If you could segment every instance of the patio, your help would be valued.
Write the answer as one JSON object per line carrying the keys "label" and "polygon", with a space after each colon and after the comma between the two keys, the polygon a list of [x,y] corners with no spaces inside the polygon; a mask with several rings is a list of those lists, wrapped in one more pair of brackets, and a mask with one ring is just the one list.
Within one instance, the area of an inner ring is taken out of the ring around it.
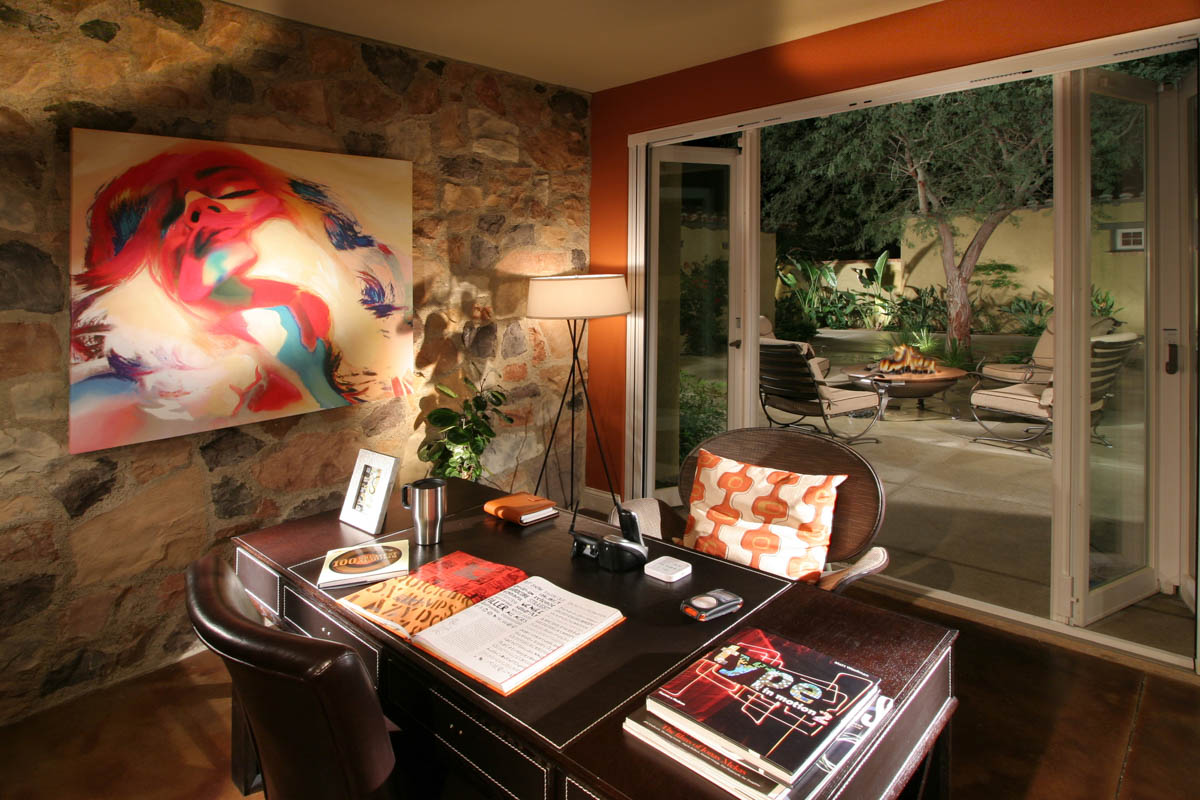
{"label": "patio", "polygon": [[[1046,619],[1050,605],[1051,523],[1051,460],[1026,450],[970,441],[983,431],[971,416],[967,397],[974,381],[966,377],[947,392],[927,399],[923,411],[914,399],[890,400],[885,418],[871,432],[881,442],[856,446],[878,471],[887,491],[888,511],[879,539],[892,558],[885,575]],[[1141,466],[1120,463],[1122,450],[1141,451],[1142,426],[1121,408],[1140,409],[1145,367],[1138,354],[1123,369],[1120,389],[1107,407],[1101,429],[1116,445],[1111,449],[1092,444],[1094,525],[1108,519],[1111,528],[1141,523],[1141,501],[1121,489],[1131,469],[1141,473]],[[1156,595],[1094,624],[1088,629],[1182,655],[1193,653],[1194,618],[1179,596]],[[873,360],[891,345],[892,333],[857,330],[824,330],[812,343],[817,354],[831,359],[832,369]],[[1026,336],[974,336],[976,352],[986,357],[1032,345]],[[684,358],[682,369],[712,380],[724,365],[719,360]],[[860,430],[866,420],[835,420],[835,429]]]}

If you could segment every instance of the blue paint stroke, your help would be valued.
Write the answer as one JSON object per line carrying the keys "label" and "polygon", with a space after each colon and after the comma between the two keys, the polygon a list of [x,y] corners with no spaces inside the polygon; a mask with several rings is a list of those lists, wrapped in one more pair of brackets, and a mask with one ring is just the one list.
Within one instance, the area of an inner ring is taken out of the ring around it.
{"label": "blue paint stroke", "polygon": [[276,356],[280,361],[295,372],[304,386],[322,408],[330,408],[350,405],[349,401],[334,389],[330,368],[332,363],[328,343],[322,339],[318,339],[312,351],[303,345],[300,327],[291,309],[285,306],[277,306],[269,309],[276,312],[286,333],[285,341]]}
{"label": "blue paint stroke", "polygon": [[373,275],[365,271],[360,271],[358,274],[363,284],[361,293],[360,304],[373,313],[376,318],[386,318],[405,307],[395,305],[394,289],[384,287],[381,281]]}
{"label": "blue paint stroke", "polygon": [[299,198],[322,211],[324,216],[324,224],[326,235],[335,249],[343,251],[363,247],[373,247],[376,243],[374,238],[364,233],[355,218],[348,212],[338,207],[336,203],[320,185],[311,182],[292,179],[289,183],[292,190]]}

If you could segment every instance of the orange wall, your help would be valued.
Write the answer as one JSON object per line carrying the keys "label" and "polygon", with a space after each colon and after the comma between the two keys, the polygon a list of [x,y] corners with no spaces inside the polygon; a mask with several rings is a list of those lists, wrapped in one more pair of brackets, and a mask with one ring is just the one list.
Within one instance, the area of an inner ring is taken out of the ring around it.
{"label": "orange wall", "polygon": [[[592,163],[590,253],[593,272],[625,272],[627,265],[627,135],[636,132],[888,81],[1200,17],[1200,0],[1145,0],[1135,3],[1098,3],[1094,0],[945,0],[926,6],[593,94],[592,101]],[[625,328],[620,320],[594,321],[589,337],[590,393],[614,482],[620,487],[624,456]],[[588,447],[587,485],[604,489],[604,477],[595,448]]]}

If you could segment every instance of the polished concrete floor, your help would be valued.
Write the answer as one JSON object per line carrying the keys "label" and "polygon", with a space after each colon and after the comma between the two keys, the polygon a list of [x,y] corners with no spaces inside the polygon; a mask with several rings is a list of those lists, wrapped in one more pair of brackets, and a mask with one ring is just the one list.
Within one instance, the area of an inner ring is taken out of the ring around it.
{"label": "polished concrete floor", "polygon": [[[947,609],[911,603],[867,590],[851,591],[855,598],[957,628],[961,633],[955,647],[954,690],[961,703],[952,721],[952,785],[955,798],[1038,798],[1076,800],[1195,797],[1200,781],[1200,761],[1194,754],[1200,735],[1200,680],[1152,664],[1108,659],[984,624],[982,620],[947,615]],[[218,658],[204,651],[172,666],[77,699],[0,730],[0,797],[16,800],[74,800],[80,798],[191,800],[235,800],[240,796],[229,780],[229,681]]]}

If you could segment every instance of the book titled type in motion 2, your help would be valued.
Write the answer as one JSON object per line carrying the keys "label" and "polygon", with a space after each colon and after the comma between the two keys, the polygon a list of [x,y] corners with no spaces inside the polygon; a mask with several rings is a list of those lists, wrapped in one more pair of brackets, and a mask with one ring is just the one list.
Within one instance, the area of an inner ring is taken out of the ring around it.
{"label": "book titled type in motion 2", "polygon": [[843,729],[796,782],[790,785],[779,783],[766,775],[720,753],[643,708],[638,708],[627,717],[623,724],[625,731],[743,800],[779,800],[786,797],[792,800],[803,800],[821,791],[831,780],[839,768],[860,748],[870,732],[889,711],[893,703],[891,698],[878,695],[859,713],[854,723]]}
{"label": "book titled type in motion 2", "polygon": [[738,631],[647,697],[646,710],[728,757],[758,771],[781,784],[791,785],[799,778],[878,693],[878,678],[784,638],[753,627]]}
{"label": "book titled type in motion 2", "polygon": [[529,577],[520,569],[483,560],[458,551],[424,565],[407,575],[368,586],[339,600],[342,605],[401,637],[501,693],[508,695],[623,620],[620,611],[567,591],[540,577]]}

